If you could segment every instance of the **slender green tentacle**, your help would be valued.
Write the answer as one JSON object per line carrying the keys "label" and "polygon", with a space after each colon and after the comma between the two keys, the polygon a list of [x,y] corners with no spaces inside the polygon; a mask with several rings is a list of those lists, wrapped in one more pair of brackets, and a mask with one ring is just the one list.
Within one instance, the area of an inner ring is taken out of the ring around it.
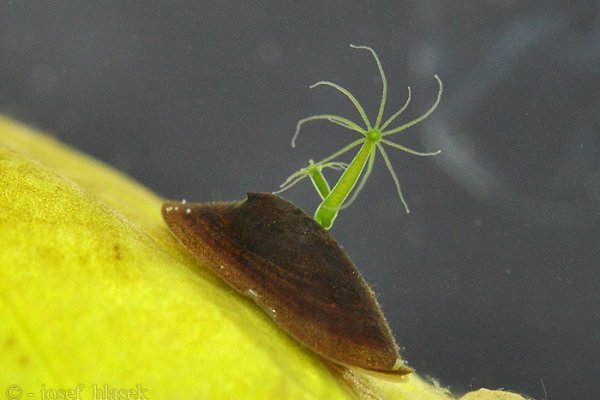
{"label": "slender green tentacle", "polygon": [[[373,56],[376,62],[380,75],[382,82],[382,95],[379,109],[376,121],[374,127],[376,129],[378,129],[382,119],[385,105],[387,97],[387,81],[379,58],[376,53],[371,47],[365,46],[359,46],[350,44],[350,47],[356,49],[361,49],[368,50]],[[369,125],[368,130],[372,129]]]}
{"label": "slender green tentacle", "polygon": [[326,197],[329,192],[329,185],[322,174],[322,170],[326,168],[337,170],[344,170],[349,165],[342,162],[320,162],[315,164],[313,160],[309,160],[309,165],[294,173],[287,178],[285,182],[280,185],[280,189],[272,193],[277,194],[289,189],[308,176],[311,180],[322,198]]}
{"label": "slender green tentacle", "polygon": [[296,130],[294,135],[292,139],[292,147],[295,148],[296,144],[295,143],[300,132],[301,126],[308,122],[319,120],[327,120],[331,122],[338,122],[342,126],[360,133],[364,135],[364,129],[363,129],[351,120],[336,115],[328,114],[322,114],[320,115],[315,115],[304,118],[300,120],[297,124]]}
{"label": "slender green tentacle", "polygon": [[366,139],[359,139],[347,145],[343,148],[330,155],[323,159],[318,162],[317,164],[321,164],[326,163],[346,153],[352,149],[365,142]]}
{"label": "slender green tentacle", "polygon": [[399,181],[389,159],[389,158],[382,145],[377,143],[377,147],[380,152],[389,171],[395,184],[399,197],[401,201],[404,206],[407,213],[410,213],[410,210],[406,201],[403,195]]}
{"label": "slender green tentacle", "polygon": [[395,133],[402,131],[422,121],[428,117],[437,107],[441,99],[443,91],[443,86],[442,82],[438,76],[434,74],[434,76],[438,83],[439,87],[438,94],[436,100],[432,106],[423,114],[417,118],[409,122],[404,124],[399,127],[388,131],[382,132],[382,136],[388,136]]}
{"label": "slender green tentacle", "polygon": [[411,89],[412,88],[408,87],[408,96],[406,101],[404,105],[385,122],[380,128],[381,131],[384,131],[390,123],[394,121],[408,106],[411,100]]}
{"label": "slender green tentacle", "polygon": [[398,149],[411,154],[419,156],[433,156],[437,155],[441,153],[441,150],[440,150],[433,152],[420,152],[390,141],[382,138],[380,143],[384,143],[392,147]]}
{"label": "slender green tentacle", "polygon": [[367,130],[371,129],[371,124],[363,108],[354,96],[346,89],[335,83],[328,81],[319,81],[310,86],[311,89],[322,85],[327,86],[333,87],[348,97],[358,111],[366,126]]}

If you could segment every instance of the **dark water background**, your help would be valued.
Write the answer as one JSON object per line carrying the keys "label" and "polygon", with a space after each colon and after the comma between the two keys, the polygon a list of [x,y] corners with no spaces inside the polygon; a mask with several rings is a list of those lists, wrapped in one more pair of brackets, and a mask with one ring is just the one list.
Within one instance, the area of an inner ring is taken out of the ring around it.
{"label": "dark water background", "polygon": [[[600,76],[600,4],[596,1],[331,1],[218,1],[142,2],[138,3],[0,1],[0,111],[54,133],[58,138],[121,169],[166,197],[200,201],[241,199],[246,191],[271,191],[310,158],[319,159],[352,140],[353,134],[321,122],[307,127],[294,150],[288,145],[299,117],[327,112],[358,118],[346,99],[331,89],[307,90],[307,85],[325,78],[351,89],[372,115],[376,114],[381,87],[374,62],[366,52],[349,49],[349,43],[370,45],[379,51],[390,85],[388,115],[404,102],[407,84],[413,88],[413,102],[404,119],[421,114],[434,100],[437,88],[432,74],[438,73],[445,83],[445,94],[438,110],[427,121],[393,138],[398,142],[423,150],[444,150],[438,158],[420,158],[389,150],[413,213],[405,215],[381,158],[360,199],[339,217],[332,231],[375,289],[406,358],[420,373],[434,377],[458,393],[481,387],[509,389],[543,399],[543,380],[550,399],[600,399]],[[308,181],[285,193],[287,197],[312,213],[318,201]]]}

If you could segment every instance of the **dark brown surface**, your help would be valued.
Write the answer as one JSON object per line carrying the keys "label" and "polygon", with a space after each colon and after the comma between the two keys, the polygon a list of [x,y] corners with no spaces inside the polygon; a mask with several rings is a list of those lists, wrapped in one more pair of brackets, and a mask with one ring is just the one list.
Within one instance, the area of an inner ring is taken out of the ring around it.
{"label": "dark brown surface", "polygon": [[246,201],[222,203],[192,203],[168,202],[163,204],[162,213],[169,228],[178,240],[234,289],[252,298],[275,319],[282,328],[306,346],[324,357],[339,363],[371,370],[408,373],[409,368],[393,369],[400,357],[394,339],[371,289],[331,235],[300,209],[291,203],[275,195],[263,193],[255,194],[249,193]]}

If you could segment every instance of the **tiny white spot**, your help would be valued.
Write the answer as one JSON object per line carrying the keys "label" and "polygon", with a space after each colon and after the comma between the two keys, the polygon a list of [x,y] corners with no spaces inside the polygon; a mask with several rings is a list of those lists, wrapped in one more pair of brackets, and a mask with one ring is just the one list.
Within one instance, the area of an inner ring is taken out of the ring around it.
{"label": "tiny white spot", "polygon": [[175,211],[179,211],[179,207],[177,206],[175,206],[174,209]]}
{"label": "tiny white spot", "polygon": [[173,209],[173,207],[171,206],[169,206],[165,208],[166,212],[171,212]]}
{"label": "tiny white spot", "polygon": [[185,212],[187,213],[185,214],[191,214],[192,210],[189,208],[187,208]]}
{"label": "tiny white spot", "polygon": [[222,269],[220,270],[224,269],[224,265],[219,265],[219,269]]}
{"label": "tiny white spot", "polygon": [[187,203],[186,199],[182,199],[181,204],[186,204]]}
{"label": "tiny white spot", "polygon": [[266,305],[259,299],[258,294],[255,290],[251,289],[249,289],[244,292],[244,296],[245,295],[250,298],[265,312],[274,320],[276,320],[277,315],[275,310],[271,308]]}

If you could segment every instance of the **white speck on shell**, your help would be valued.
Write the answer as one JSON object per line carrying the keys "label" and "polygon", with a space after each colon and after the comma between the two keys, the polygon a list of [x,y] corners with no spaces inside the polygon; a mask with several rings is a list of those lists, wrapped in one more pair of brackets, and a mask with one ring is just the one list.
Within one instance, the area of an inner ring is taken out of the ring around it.
{"label": "white speck on shell", "polygon": [[258,294],[255,290],[251,289],[247,289],[243,294],[250,298],[264,311],[274,320],[276,320],[277,315],[275,310],[271,308],[266,305],[259,299]]}

